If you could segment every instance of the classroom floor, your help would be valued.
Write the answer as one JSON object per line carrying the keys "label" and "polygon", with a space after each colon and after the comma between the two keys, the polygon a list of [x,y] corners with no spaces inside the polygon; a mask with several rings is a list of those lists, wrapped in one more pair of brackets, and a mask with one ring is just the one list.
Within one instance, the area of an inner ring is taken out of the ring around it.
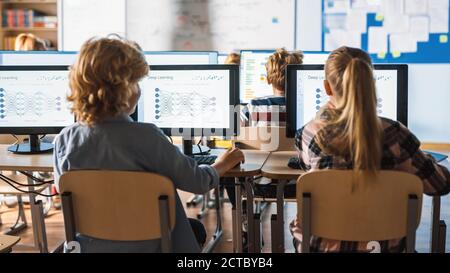
{"label": "classroom floor", "polygon": [[[61,211],[52,209],[45,220],[47,231],[48,243],[50,251],[57,247],[60,243],[64,241],[64,229]],[[424,200],[421,224],[417,233],[417,252],[429,252],[431,199],[425,196]],[[222,253],[232,253],[231,212],[231,204],[225,203],[222,210],[224,234],[221,241],[216,247],[215,252]],[[263,214],[263,237],[264,243],[263,252],[270,252],[271,248],[270,235],[270,214],[275,211],[275,207],[273,203]],[[286,236],[285,240],[286,252],[294,252],[292,244],[292,239],[287,228],[290,221],[296,214],[296,205],[292,203],[288,203],[285,207],[286,211],[285,217],[285,232]],[[17,209],[10,209],[3,205],[0,209],[0,214],[3,225],[0,226],[0,232],[4,232],[9,227],[13,225],[16,219],[17,213]],[[14,252],[36,252],[28,247],[33,241],[31,224],[26,230],[22,231],[19,235],[21,239],[20,245],[14,248]],[[214,210],[210,210],[202,221],[204,223],[209,235],[213,234],[215,229],[216,217]],[[441,218],[445,220],[447,224],[450,224],[450,196],[442,197]],[[193,208],[186,208],[188,216],[195,218],[197,214],[200,210],[200,206]],[[183,192],[179,192],[183,202],[190,198],[191,194]],[[447,232],[447,237],[446,252],[450,252],[450,232]],[[26,212],[28,222],[31,223],[29,208]]]}

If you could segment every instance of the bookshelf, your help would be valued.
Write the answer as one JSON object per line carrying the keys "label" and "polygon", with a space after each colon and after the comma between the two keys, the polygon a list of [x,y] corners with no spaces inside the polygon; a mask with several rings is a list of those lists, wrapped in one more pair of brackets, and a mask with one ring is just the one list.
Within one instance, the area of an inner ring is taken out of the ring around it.
{"label": "bookshelf", "polygon": [[51,49],[58,49],[58,29],[57,24],[58,10],[58,0],[0,0],[0,50],[13,50],[14,37],[21,33],[32,33],[39,37],[51,41]]}

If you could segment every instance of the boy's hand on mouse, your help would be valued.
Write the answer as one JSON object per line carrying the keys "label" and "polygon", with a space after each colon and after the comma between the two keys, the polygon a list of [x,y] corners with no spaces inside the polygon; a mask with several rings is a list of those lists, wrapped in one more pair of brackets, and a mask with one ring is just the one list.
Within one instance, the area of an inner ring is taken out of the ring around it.
{"label": "boy's hand on mouse", "polygon": [[222,155],[217,158],[216,162],[212,165],[218,172],[220,176],[222,176],[228,171],[233,168],[240,163],[245,161],[244,155],[242,151],[240,149],[236,148],[226,150]]}

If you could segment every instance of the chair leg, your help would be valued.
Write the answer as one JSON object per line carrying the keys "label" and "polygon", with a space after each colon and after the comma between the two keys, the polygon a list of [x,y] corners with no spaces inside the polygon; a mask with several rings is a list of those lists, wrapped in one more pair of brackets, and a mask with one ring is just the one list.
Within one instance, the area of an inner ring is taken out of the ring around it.
{"label": "chair leg", "polygon": [[407,220],[407,225],[406,252],[409,253],[414,253],[415,251],[416,237],[416,227],[418,219],[418,197],[415,195],[409,195],[408,201]]}
{"label": "chair leg", "polygon": [[254,215],[254,245],[254,252],[257,253],[261,253],[261,236],[262,232],[261,227],[261,215],[258,213]]}
{"label": "chair leg", "polygon": [[21,195],[17,195],[18,207],[18,212],[17,219],[14,225],[12,227],[11,226],[7,232],[4,233],[7,235],[14,235],[25,229],[28,225],[23,204],[22,196]]}
{"label": "chair leg", "polygon": [[160,196],[159,201],[160,226],[161,230],[161,251],[164,253],[170,253],[172,248],[171,247],[171,239],[170,222],[169,207],[169,203],[168,196]]}
{"label": "chair leg", "polygon": [[301,221],[302,225],[302,242],[301,247],[302,253],[309,253],[310,251],[311,228],[311,194],[309,193],[303,193],[303,202],[302,217]]}
{"label": "chair leg", "polygon": [[271,239],[272,249],[272,253],[279,253],[279,236],[278,225],[277,214],[272,214],[271,217]]}
{"label": "chair leg", "polygon": [[438,252],[441,253],[445,253],[446,243],[446,225],[445,221],[441,220],[440,222],[439,229],[439,243]]}

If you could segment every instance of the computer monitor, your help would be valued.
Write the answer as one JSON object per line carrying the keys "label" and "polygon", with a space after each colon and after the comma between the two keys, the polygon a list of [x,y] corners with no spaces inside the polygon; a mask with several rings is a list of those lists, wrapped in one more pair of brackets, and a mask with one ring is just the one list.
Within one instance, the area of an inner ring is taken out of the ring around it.
{"label": "computer monitor", "polygon": [[218,56],[218,62],[216,63],[221,64],[225,64],[225,62],[228,56],[228,54],[224,53],[219,53]]}
{"label": "computer monitor", "polygon": [[[329,98],[324,89],[324,82],[325,76],[324,69],[324,65],[289,65],[287,69],[287,130],[287,137],[294,137],[297,130],[301,128],[307,123],[314,118],[319,109],[328,102]],[[385,117],[402,122],[406,127],[407,123],[408,87],[408,65],[374,65],[374,75],[376,83],[378,105],[377,109],[379,116]]]}
{"label": "computer monitor", "polygon": [[167,66],[150,66],[150,74],[140,82],[142,93],[138,106],[138,122],[152,123],[162,129],[167,136],[181,136],[187,138],[194,136],[233,136],[237,134],[237,118],[239,113],[234,113],[235,106],[239,103],[239,67],[234,65],[171,65]]}
{"label": "computer monitor", "polygon": [[266,96],[273,95],[273,90],[272,86],[268,84],[267,77],[266,64],[269,58],[276,50],[241,50],[241,67],[240,98],[241,103],[249,103],[252,99]]}
{"label": "computer monitor", "polygon": [[55,65],[61,65],[66,66],[74,64],[78,55],[78,52],[70,52],[48,51],[18,51],[16,52],[4,51],[0,53],[0,65],[11,65],[15,66],[20,65],[36,65],[40,66]]}
{"label": "computer monitor", "polygon": [[212,51],[148,51],[144,54],[149,65],[198,65],[217,64],[218,60],[218,52]]}
{"label": "computer monitor", "polygon": [[0,66],[0,134],[26,135],[30,135],[29,143],[11,146],[9,150],[15,153],[34,153],[47,152],[52,150],[52,145],[47,143],[39,143],[38,135],[45,134],[57,134],[65,127],[74,123],[75,119],[70,110],[66,97],[70,90],[68,77],[69,73],[68,66]]}
{"label": "computer monitor", "polygon": [[[240,86],[241,90],[241,103],[249,103],[251,99],[272,95],[273,95],[273,87],[267,83],[267,75],[266,64],[269,58],[276,50],[241,50],[241,82]],[[304,52],[303,64],[325,64],[328,57],[329,53],[315,52]]]}

